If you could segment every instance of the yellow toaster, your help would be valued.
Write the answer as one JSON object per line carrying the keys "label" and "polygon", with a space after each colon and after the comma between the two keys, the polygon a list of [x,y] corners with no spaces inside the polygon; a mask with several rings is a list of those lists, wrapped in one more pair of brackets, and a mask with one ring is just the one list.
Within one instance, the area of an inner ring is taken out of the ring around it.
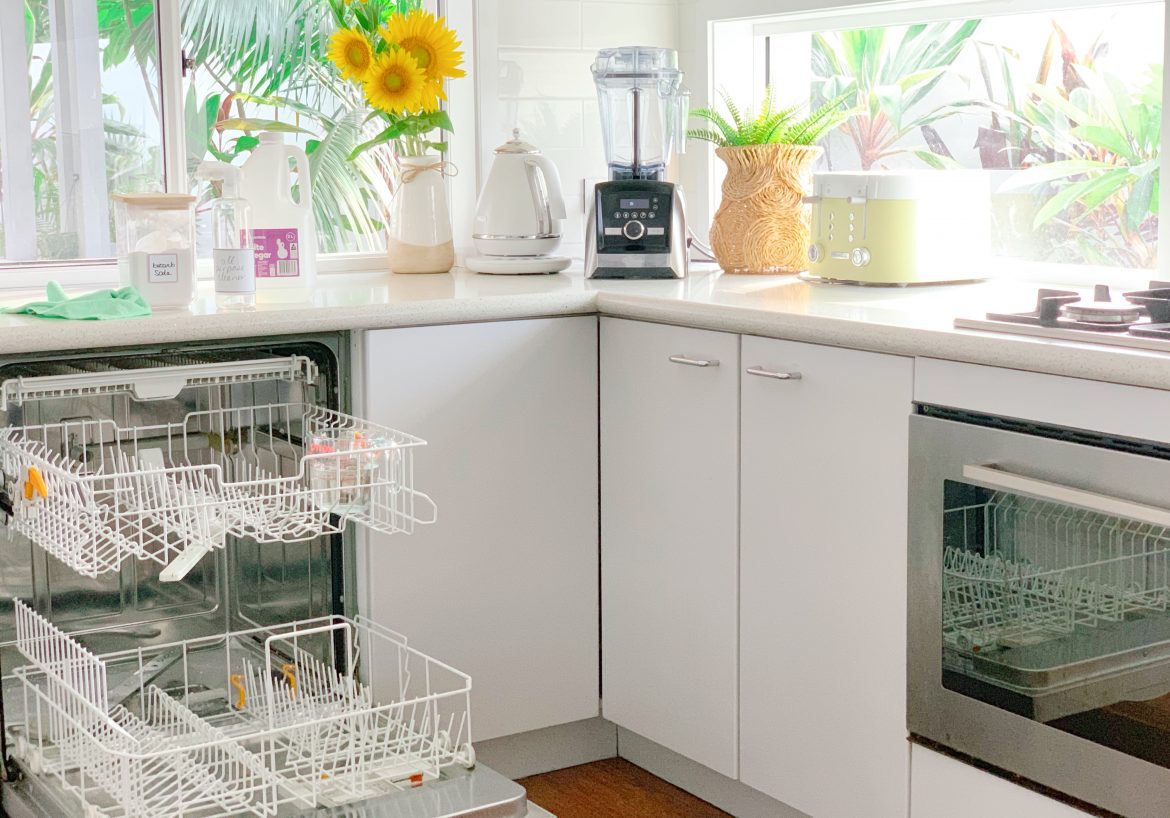
{"label": "yellow toaster", "polygon": [[811,237],[807,278],[858,284],[894,286],[976,280],[990,276],[990,188],[986,174],[976,171],[872,171],[868,172],[829,172],[813,174],[813,194],[805,200],[811,204]]}

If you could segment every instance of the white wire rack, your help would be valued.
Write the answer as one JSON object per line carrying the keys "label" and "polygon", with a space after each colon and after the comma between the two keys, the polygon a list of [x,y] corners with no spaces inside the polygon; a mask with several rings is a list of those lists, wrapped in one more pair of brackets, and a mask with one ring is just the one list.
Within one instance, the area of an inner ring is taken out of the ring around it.
{"label": "white wire rack", "polygon": [[1072,632],[1076,627],[1094,627],[1144,612],[1169,610],[1170,602],[1170,530],[1150,524],[997,491],[986,504],[948,510],[948,531],[962,538],[963,546],[949,545],[944,549],[943,630],[946,642],[967,650],[1035,643]]}
{"label": "white wire rack", "polygon": [[[361,618],[328,617],[97,657],[17,600],[18,646],[31,663],[13,672],[23,691],[23,717],[13,728],[15,754],[28,771],[61,788],[88,818],[167,818],[177,816],[275,815],[286,804],[299,810],[335,806],[421,784],[451,764],[474,765],[469,718],[470,678],[406,645],[404,637]],[[357,680],[357,669],[376,664],[388,703],[379,705],[370,689]],[[140,680],[124,702],[110,702],[110,673]],[[198,690],[206,707],[209,682],[213,707],[201,717],[190,708]],[[168,656],[168,670],[153,682],[150,664]],[[317,657],[336,655],[337,667]]]}
{"label": "white wire rack", "polygon": [[261,542],[295,542],[338,531],[349,519],[385,533],[410,533],[415,525],[434,522],[435,508],[429,497],[414,489],[413,452],[424,440],[341,413],[309,404],[272,404],[189,413],[180,423],[122,428],[108,420],[83,420],[0,429],[0,465],[8,491],[18,502],[12,526],[78,572],[91,577],[115,570],[128,558],[151,559],[164,566],[163,580],[180,580],[208,551],[223,546],[227,536],[249,537]]}

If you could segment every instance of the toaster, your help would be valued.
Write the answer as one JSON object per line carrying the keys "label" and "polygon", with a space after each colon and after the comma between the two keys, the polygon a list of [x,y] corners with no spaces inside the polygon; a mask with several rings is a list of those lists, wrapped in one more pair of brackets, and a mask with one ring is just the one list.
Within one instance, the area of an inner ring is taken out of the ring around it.
{"label": "toaster", "polygon": [[986,174],[974,171],[872,171],[816,173],[813,177],[813,194],[804,200],[811,204],[811,236],[807,279],[847,283],[895,286],[977,280],[989,276],[990,230],[990,188]]}

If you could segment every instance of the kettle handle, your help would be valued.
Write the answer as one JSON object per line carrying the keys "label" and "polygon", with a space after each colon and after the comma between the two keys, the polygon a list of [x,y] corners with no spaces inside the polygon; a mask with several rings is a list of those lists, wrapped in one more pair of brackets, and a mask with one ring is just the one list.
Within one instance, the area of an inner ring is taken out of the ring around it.
{"label": "kettle handle", "polygon": [[529,157],[530,167],[535,166],[540,172],[543,178],[548,192],[549,206],[549,213],[553,219],[567,219],[567,211],[558,170],[553,162],[544,155],[537,154]]}

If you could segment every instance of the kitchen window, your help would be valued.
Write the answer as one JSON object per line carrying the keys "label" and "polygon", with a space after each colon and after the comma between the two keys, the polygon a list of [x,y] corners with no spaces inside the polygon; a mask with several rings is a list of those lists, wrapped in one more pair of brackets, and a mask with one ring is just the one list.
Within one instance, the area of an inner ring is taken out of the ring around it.
{"label": "kitchen window", "polygon": [[[825,153],[814,170],[979,170],[989,176],[993,253],[1025,274],[1047,268],[1049,274],[1077,276],[1077,268],[1115,277],[1158,267],[1164,36],[1163,2],[1054,4],[973,2],[893,4],[713,23],[711,88],[751,89],[757,100],[770,83],[781,100],[817,105],[834,98],[855,109],[850,121],[821,140]],[[718,180],[713,178],[708,191],[718,200]]]}
{"label": "kitchen window", "polygon": [[[349,270],[382,264],[379,256],[355,256],[383,251],[384,210],[390,199],[391,169],[388,158],[369,151],[352,163],[347,158],[356,145],[371,135],[356,88],[339,80],[324,56],[324,44],[334,27],[332,0],[6,0],[0,4],[0,102],[6,115],[0,121],[0,286],[4,286],[3,269],[42,267],[63,281],[109,281],[113,276],[113,228],[109,197],[112,193],[164,190],[208,195],[208,186],[193,179],[198,162],[213,158],[243,164],[262,130],[281,130],[310,154],[320,251],[336,257]],[[470,24],[460,19],[464,38],[471,39]],[[9,114],[28,108],[28,118]]]}

